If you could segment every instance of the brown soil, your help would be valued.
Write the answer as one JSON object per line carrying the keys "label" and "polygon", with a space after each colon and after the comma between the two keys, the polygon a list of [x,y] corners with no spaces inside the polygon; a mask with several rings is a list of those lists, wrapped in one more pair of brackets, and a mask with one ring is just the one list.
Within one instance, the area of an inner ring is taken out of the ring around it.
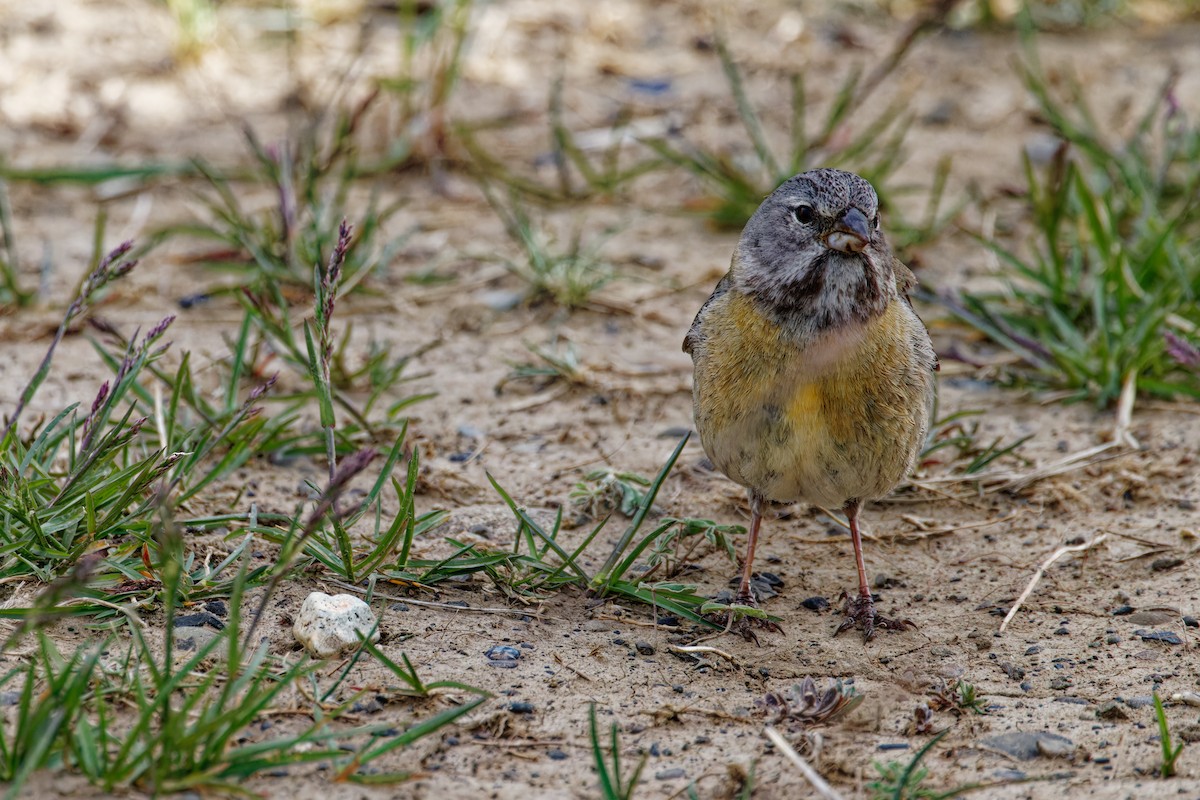
{"label": "brown soil", "polygon": [[[854,581],[853,556],[845,533],[820,511],[792,507],[767,520],[759,565],[784,581],[766,608],[782,619],[783,633],[760,635],[758,645],[729,635],[705,643],[712,652],[685,652],[699,632],[657,626],[651,609],[600,604],[569,590],[541,605],[520,607],[479,579],[415,597],[466,608],[377,602],[388,654],[407,653],[425,680],[455,679],[497,694],[468,718],[379,765],[421,773],[402,787],[352,788],[308,767],[250,781],[246,788],[274,797],[597,797],[587,730],[588,705],[595,702],[602,725],[619,724],[625,765],[650,753],[638,797],[678,797],[694,781],[700,797],[735,797],[752,769],[756,797],[815,797],[805,779],[765,740],[764,725],[773,722],[844,797],[865,797],[875,761],[908,760],[928,739],[913,731],[914,710],[938,684],[973,683],[988,703],[987,715],[935,712],[932,728],[950,731],[926,761],[933,787],[1033,778],[981,793],[987,797],[1200,797],[1199,747],[1188,745],[1171,782],[1153,778],[1160,751],[1152,710],[1137,699],[1198,690],[1200,639],[1183,617],[1200,614],[1196,575],[1198,406],[1141,403],[1132,417],[1138,448],[1005,492],[976,492],[969,482],[905,491],[867,510],[868,564],[884,611],[913,620],[914,632],[831,638],[839,615],[800,605],[816,595],[837,602]],[[516,499],[534,509],[558,506],[587,471],[603,465],[653,475],[691,421],[690,364],[679,345],[692,316],[725,269],[736,237],[676,211],[701,190],[677,170],[647,176],[627,201],[548,211],[564,241],[576,225],[590,235],[618,226],[603,254],[629,276],[598,293],[594,307],[568,315],[546,306],[494,311],[488,293],[522,288],[490,255],[514,250],[469,177],[452,168],[436,177],[411,171],[388,180],[387,192],[408,201],[393,228],[417,227],[404,250],[372,283],[382,293],[343,300],[337,319],[354,323],[357,343],[389,340],[402,352],[441,342],[415,362],[404,391],[438,393],[413,409],[412,440],[423,452],[421,509],[448,508],[451,522],[420,544],[422,554],[446,553],[445,533],[505,548],[516,527],[484,477],[491,470]],[[143,0],[66,0],[51,5],[0,3],[0,150],[9,166],[173,160],[198,154],[218,164],[244,163],[243,120],[270,142],[286,133],[296,91],[315,106],[363,96],[367,77],[395,71],[399,37],[388,17],[355,12],[342,21],[304,27],[290,58],[265,4],[224,3],[217,37],[194,65],[172,61],[173,28],[164,5]],[[707,4],[514,0],[480,7],[453,112],[462,119],[512,112],[515,122],[488,143],[527,174],[547,148],[544,115],[549,79],[562,70],[571,127],[600,128],[625,104],[651,127],[671,121],[693,142],[748,153],[715,55],[701,44],[713,28]],[[1021,148],[1043,146],[1047,135],[1011,66],[1018,47],[1013,35],[961,31],[923,40],[854,117],[865,121],[898,97],[916,113],[899,181],[925,187],[939,158],[953,156],[950,197],[967,200],[957,221],[964,231],[1019,229],[1025,223],[1004,190],[1021,186]],[[1,366],[0,406],[9,410],[42,354],[90,252],[92,220],[103,203],[112,243],[196,211],[186,188],[164,184],[145,192],[13,184],[10,188],[26,282],[33,285],[44,254],[51,265],[42,306],[0,320],[9,358]],[[774,1],[727,15],[731,42],[772,131],[786,131],[786,70],[804,66],[816,119],[850,69],[879,60],[903,25],[876,10],[821,17]],[[1082,76],[1099,120],[1122,131],[1174,65],[1182,72],[1177,94],[1191,115],[1200,114],[1200,28],[1178,25],[1104,28],[1039,40],[1049,70]],[[1022,475],[1109,440],[1114,415],[997,388],[972,368],[948,361],[941,377],[941,412],[985,408],[979,438],[1033,436],[1002,468]],[[97,313],[130,328],[178,312],[173,345],[200,365],[222,357],[241,311],[229,300],[179,312],[178,297],[225,279],[183,263],[184,243],[160,248]],[[658,500],[668,513],[736,523],[747,516],[741,490],[706,467],[698,442],[690,443]],[[848,681],[867,698],[848,718],[804,731],[768,713],[763,699],[807,677]],[[588,381],[569,390],[496,387],[528,349],[556,337],[575,343]],[[987,279],[994,261],[970,235],[955,231],[919,252],[918,275],[933,290]],[[106,372],[82,336],[66,340],[33,413],[89,401]],[[303,463],[246,470],[261,510],[290,512],[324,467]],[[1061,757],[1016,761],[984,741],[1012,731],[1057,733],[1074,743]],[[291,631],[277,619],[327,582],[314,577],[285,588],[266,623],[279,653],[291,648]],[[1060,547],[1106,534],[1103,544],[1056,560],[1003,634],[998,624],[1041,563]],[[445,707],[445,700],[392,702],[361,720],[407,722]],[[687,578],[714,594],[737,572],[720,554],[709,554]],[[98,794],[79,781],[44,774],[27,791],[81,797]],[[513,670],[491,668],[483,652],[502,642],[519,645],[524,656]],[[1200,714],[1178,702],[1169,711],[1176,735],[1196,736]],[[377,148],[392,134],[383,113],[367,120],[364,148]],[[632,94],[630,78],[670,80],[665,98]],[[924,307],[940,349],[964,337]],[[403,278],[434,265],[455,282],[425,287]],[[360,80],[331,97],[332,76],[353,63]],[[237,486],[195,511],[228,510]],[[386,683],[383,671],[364,666],[355,684]],[[1120,719],[1099,719],[1098,707],[1119,697]],[[1177,633],[1179,646],[1141,638],[1154,630]],[[365,19],[373,20],[367,45],[357,35]]]}

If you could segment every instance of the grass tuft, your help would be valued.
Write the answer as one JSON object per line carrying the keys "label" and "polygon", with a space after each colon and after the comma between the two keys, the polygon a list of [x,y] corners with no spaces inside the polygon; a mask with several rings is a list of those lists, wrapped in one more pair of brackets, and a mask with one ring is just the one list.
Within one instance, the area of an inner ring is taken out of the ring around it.
{"label": "grass tuft", "polygon": [[1200,373],[1185,366],[1200,337],[1200,252],[1192,245],[1200,235],[1200,129],[1185,120],[1175,96],[1176,76],[1171,74],[1148,102],[1128,137],[1114,143],[1093,116],[1080,84],[1069,81],[1065,98],[1052,92],[1029,36],[1020,75],[1062,145],[1046,165],[1038,166],[1025,155],[1026,199],[1032,232],[1012,250],[994,239],[983,241],[1011,272],[1000,291],[945,294],[941,300],[953,314],[1020,359],[1010,378],[1066,391],[1072,399],[1090,398],[1102,407],[1116,403],[1126,382],[1133,382],[1140,394],[1157,397],[1200,397]]}

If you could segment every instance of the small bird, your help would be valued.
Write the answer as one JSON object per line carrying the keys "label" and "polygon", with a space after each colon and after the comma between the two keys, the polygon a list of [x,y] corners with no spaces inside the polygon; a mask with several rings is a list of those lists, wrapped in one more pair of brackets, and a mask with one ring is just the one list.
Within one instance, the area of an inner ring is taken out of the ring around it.
{"label": "small bird", "polygon": [[815,169],[789,178],[764,201],[744,227],[728,272],[697,314],[682,346],[694,361],[694,418],[704,449],[716,468],[748,490],[751,520],[737,603],[758,607],[751,583],[753,561],[765,501],[801,502],[843,510],[848,520],[860,580],[857,597],[846,599],[845,618],[834,635],[857,626],[868,641],[879,628],[899,630],[913,623],[877,616],[867,580],[858,521],[861,504],[887,495],[909,472],[924,441],[933,407],[937,361],[928,333],[907,297],[916,285],[915,275],[893,255],[880,229],[878,196],[869,182],[854,174],[834,169]]}

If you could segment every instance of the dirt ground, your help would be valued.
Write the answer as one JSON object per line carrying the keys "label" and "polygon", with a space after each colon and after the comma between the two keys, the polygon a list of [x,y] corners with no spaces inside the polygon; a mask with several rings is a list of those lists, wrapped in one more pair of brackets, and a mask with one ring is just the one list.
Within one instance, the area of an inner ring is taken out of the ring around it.
{"label": "dirt ground", "polygon": [[[928,739],[914,730],[914,710],[940,681],[973,683],[986,700],[987,715],[935,712],[932,728],[951,730],[925,761],[933,788],[1032,779],[982,791],[984,797],[1200,798],[1200,745],[1186,746],[1175,780],[1155,779],[1160,747],[1149,697],[1200,691],[1200,605],[1196,574],[1198,405],[1145,402],[1135,406],[1129,443],[1098,460],[1004,492],[978,492],[972,483],[936,483],[945,473],[932,464],[911,488],[866,510],[867,562],[883,611],[912,619],[914,632],[833,638],[839,595],[855,583],[850,539],[820,510],[781,508],[766,524],[759,565],[783,580],[767,607],[784,629],[752,643],[727,634],[703,654],[682,651],[700,632],[658,625],[651,609],[600,604],[569,590],[541,607],[516,607],[481,579],[416,597],[434,605],[377,601],[388,654],[407,653],[426,680],[455,679],[493,691],[496,699],[381,766],[421,773],[404,786],[366,788],[334,783],[314,767],[254,778],[245,788],[273,797],[596,797],[586,713],[595,702],[602,724],[618,723],[626,765],[650,753],[638,796],[735,797],[752,769],[755,798],[817,796],[762,734],[772,721],[845,798],[865,797],[875,761],[908,760]],[[536,510],[558,507],[586,472],[604,465],[652,476],[691,423],[690,362],[679,346],[694,313],[726,268],[736,238],[678,210],[702,192],[682,171],[659,171],[639,181],[631,199],[549,211],[563,239],[578,225],[590,236],[615,226],[603,254],[629,277],[602,289],[592,307],[568,315],[550,307],[494,308],[520,286],[490,254],[515,252],[469,175],[452,168],[439,178],[415,170],[387,179],[386,193],[407,203],[392,225],[415,233],[370,284],[382,293],[345,299],[337,319],[355,322],[355,345],[390,340],[401,352],[440,342],[414,362],[404,392],[437,392],[413,409],[411,436],[423,454],[421,509],[449,509],[451,521],[419,544],[423,554],[447,553],[446,535],[501,548],[511,543],[515,523],[485,479],[491,470],[518,501]],[[173,27],[163,5],[144,0],[69,0],[30,4],[0,1],[0,154],[10,167],[171,160],[198,155],[220,164],[244,163],[243,121],[271,142],[288,132],[297,86],[316,104],[363,96],[368,78],[396,69],[399,36],[387,15],[355,10],[339,21],[307,24],[290,52],[272,31],[279,11],[263,4],[221,6],[217,38],[192,65],[173,62]],[[562,70],[571,127],[600,129],[625,105],[650,128],[672,126],[706,146],[749,152],[708,38],[719,15],[773,136],[786,129],[788,68],[805,67],[812,105],[824,109],[849,69],[878,62],[904,24],[866,4],[838,11],[775,1],[735,11],[700,2],[590,3],[513,0],[478,7],[452,114],[469,120],[510,113],[515,122],[488,141],[516,167],[531,172],[547,149],[544,116],[549,78]],[[1047,134],[1011,65],[1018,49],[1014,34],[959,30],[924,38],[855,118],[868,119],[897,97],[915,113],[899,182],[926,187],[940,158],[954,158],[948,197],[963,204],[954,229],[917,253],[917,275],[931,291],[987,280],[996,265],[971,231],[1022,229],[1019,207],[1005,192],[1022,186],[1021,148],[1045,149]],[[0,405],[9,409],[40,358],[91,250],[92,219],[103,205],[112,243],[200,212],[185,185],[44,186],[13,181],[9,191],[26,280],[47,290],[37,308],[1,318]],[[1172,67],[1181,73],[1177,95],[1189,115],[1200,115],[1200,27],[1129,23],[1040,36],[1041,57],[1051,70],[1082,75],[1100,121],[1122,131]],[[941,413],[982,408],[980,439],[1032,437],[997,469],[1025,476],[1111,439],[1114,414],[995,386],[992,373],[946,359],[940,382]],[[178,298],[228,279],[186,263],[187,242],[158,248],[97,313],[132,328],[178,312],[174,347],[201,363],[221,358],[241,312],[230,299],[180,311]],[[695,440],[688,445],[657,502],[666,513],[742,523],[748,513],[741,489],[709,469]],[[807,677],[851,683],[866,699],[849,717],[805,730],[776,719],[763,700]],[[574,343],[590,380],[566,390],[499,385],[528,349],[557,340]],[[34,410],[89,401],[106,373],[82,335],[67,339]],[[247,469],[260,509],[291,513],[306,479],[321,480],[321,463]],[[1061,546],[1105,539],[1052,564],[1003,634],[999,622],[1043,562]],[[989,358],[988,348],[923,306],[940,351],[959,345]],[[714,594],[737,572],[720,554],[709,554],[687,578]],[[1020,761],[994,739],[1012,732],[1065,736]],[[86,784],[45,774],[28,796],[92,796]],[[1178,701],[1168,709],[1174,732],[1200,740],[1200,708]],[[392,702],[362,721],[410,720],[439,706]],[[311,578],[286,589],[276,610],[294,614],[306,592],[331,585]],[[515,669],[493,669],[483,653],[496,643],[520,647]],[[389,131],[382,115],[364,129],[364,148],[381,148]],[[331,75],[352,64],[359,79],[334,98]],[[422,285],[404,278],[433,267],[452,282]],[[634,80],[667,82],[666,92],[649,96],[630,88]],[[291,646],[290,630],[281,624],[268,632],[282,653]],[[835,610],[811,611],[801,601],[828,598]],[[385,680],[367,669],[358,683]]]}

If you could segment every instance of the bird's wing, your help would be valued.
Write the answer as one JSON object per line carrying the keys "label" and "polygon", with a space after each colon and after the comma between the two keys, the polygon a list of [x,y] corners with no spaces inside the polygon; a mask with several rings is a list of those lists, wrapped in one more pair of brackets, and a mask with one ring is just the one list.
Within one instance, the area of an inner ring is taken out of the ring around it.
{"label": "bird's wing", "polygon": [[918,280],[912,271],[901,261],[893,256],[892,262],[896,281],[896,286],[899,293],[905,297],[909,296],[916,288],[918,284]]}
{"label": "bird's wing", "polygon": [[702,329],[702,322],[706,313],[715,301],[729,290],[732,284],[731,273],[727,273],[718,283],[710,297],[706,300],[697,313],[689,330],[684,338],[682,350],[691,356],[694,346],[703,338]]}
{"label": "bird's wing", "polygon": [[[903,300],[913,309],[910,295],[917,287],[918,281],[914,273],[902,262],[893,256],[893,267],[898,291]],[[930,342],[929,349],[931,359],[930,363],[931,371],[940,371],[940,362]],[[929,339],[927,329],[924,338]]]}

